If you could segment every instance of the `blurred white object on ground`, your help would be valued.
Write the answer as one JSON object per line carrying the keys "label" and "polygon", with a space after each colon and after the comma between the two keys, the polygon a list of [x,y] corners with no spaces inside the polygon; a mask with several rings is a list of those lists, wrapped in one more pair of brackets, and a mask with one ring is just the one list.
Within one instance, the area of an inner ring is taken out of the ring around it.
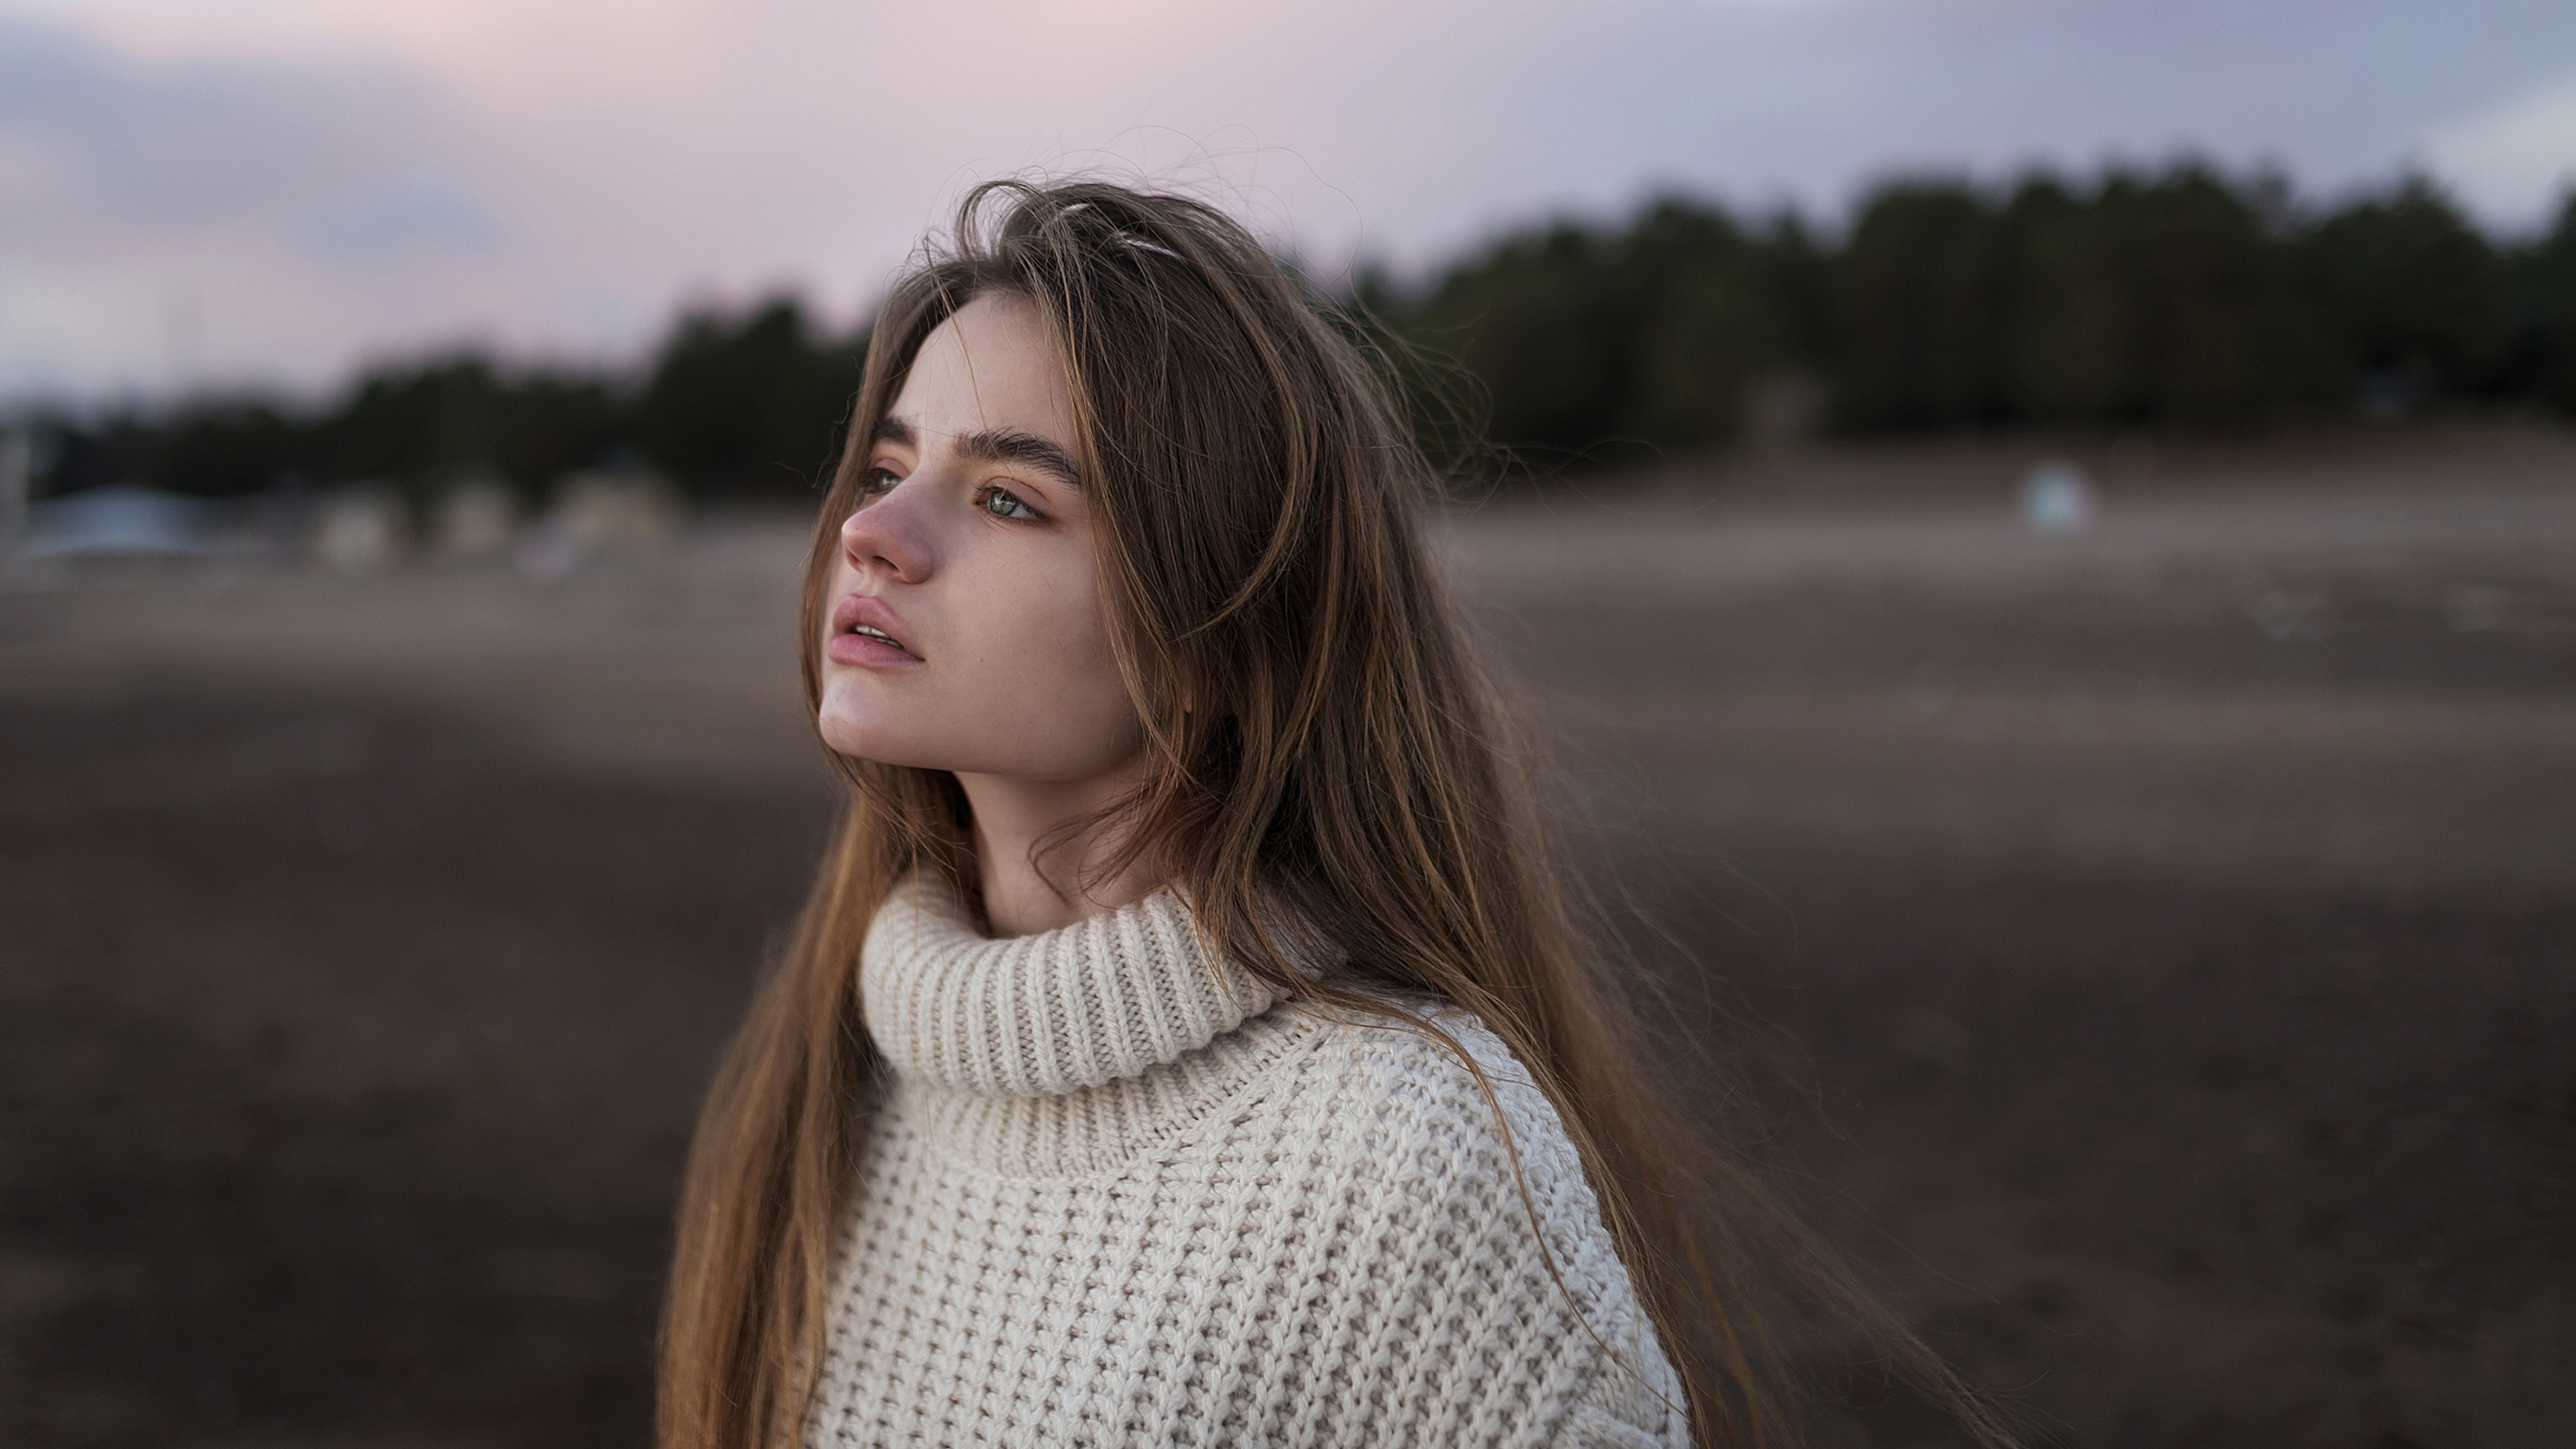
{"label": "blurred white object on ground", "polygon": [[2095,490],[2084,470],[2070,461],[2052,459],[2036,463],[2024,477],[2021,492],[2021,507],[2025,522],[2034,532],[2055,535],[2083,532],[2093,524],[2099,511]]}

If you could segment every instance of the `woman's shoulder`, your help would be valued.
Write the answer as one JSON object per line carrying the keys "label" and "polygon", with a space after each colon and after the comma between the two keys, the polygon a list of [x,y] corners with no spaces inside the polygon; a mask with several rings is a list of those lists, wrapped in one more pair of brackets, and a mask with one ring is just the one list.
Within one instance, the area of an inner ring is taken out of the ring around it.
{"label": "woman's shoulder", "polygon": [[1328,1021],[1330,1047],[1320,1055],[1341,1095],[1354,1095],[1362,1100],[1341,1105],[1348,1126],[1445,1143],[1471,1157],[1512,1150],[1541,1153],[1548,1166],[1581,1170],[1565,1126],[1533,1073],[1490,1028],[1473,1013],[1451,1004],[1387,999],[1374,1008],[1307,1007]]}
{"label": "woman's shoulder", "polygon": [[1345,1175],[1350,1199],[1394,1199],[1443,1222],[1443,1237],[1473,1238],[1476,1251],[1556,1267],[1586,1309],[1627,1308],[1630,1286],[1565,1123],[1526,1065],[1474,1014],[1450,1005],[1389,1002],[1380,1010],[1333,1010],[1327,1042],[1311,1061],[1309,1081],[1280,1105],[1320,1138],[1316,1158]]}
{"label": "woman's shoulder", "polygon": [[1396,1297],[1440,1306],[1457,1338],[1484,1344],[1464,1360],[1498,1369],[1495,1343],[1524,1342],[1543,1359],[1521,1366],[1546,1386],[1532,1404],[1554,1403],[1569,1443],[1659,1445],[1685,1442],[1687,1426],[1676,1412],[1680,1390],[1605,1223],[1566,1125],[1528,1067],[1476,1015],[1453,1006],[1390,1002],[1384,1011],[1337,1011],[1326,1045],[1309,1060],[1307,1083],[1280,1105],[1305,1119],[1305,1159],[1337,1181],[1330,1212],[1377,1249],[1377,1270]]}

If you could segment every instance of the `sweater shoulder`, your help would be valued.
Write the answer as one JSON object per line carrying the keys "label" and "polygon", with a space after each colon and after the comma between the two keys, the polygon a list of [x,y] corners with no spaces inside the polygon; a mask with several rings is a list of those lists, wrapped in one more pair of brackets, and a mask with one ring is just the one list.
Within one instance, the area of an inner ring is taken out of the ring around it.
{"label": "sweater shoulder", "polygon": [[1564,1121],[1529,1069],[1474,1014],[1452,1007],[1432,1007],[1407,1018],[1390,1012],[1353,1013],[1340,1022],[1335,1049],[1324,1053],[1339,1130],[1359,1134],[1385,1150],[1380,1158],[1388,1171],[1434,1171],[1424,1186],[1466,1191],[1515,1191],[1512,1168],[1533,1187],[1551,1187],[1550,1205],[1572,1215],[1567,1227],[1599,1227],[1599,1213]]}
{"label": "sweater shoulder", "polygon": [[1415,1296],[1463,1303],[1482,1298],[1509,1305],[1510,1331],[1549,1343],[1564,1378],[1556,1379],[1563,1442],[1638,1445],[1686,1444],[1687,1420],[1672,1411],[1682,1394],[1608,1228],[1565,1122],[1526,1066],[1472,1013],[1444,1005],[1416,1013],[1449,1042],[1390,1012],[1349,1016],[1314,1064],[1332,1079],[1292,1108],[1313,1116],[1354,1206],[1373,1201],[1415,1221],[1415,1231],[1390,1237],[1413,1245],[1389,1270],[1416,1280]]}
{"label": "sweater shoulder", "polygon": [[1578,1152],[1555,1105],[1501,1039],[1469,1011],[1439,1006],[1417,1014],[1448,1041],[1391,1012],[1354,1015],[1341,1024],[1339,1039],[1318,1061],[1338,1079],[1306,1109],[1330,1114],[1325,1130],[1346,1138],[1350,1151],[1333,1154],[1375,1184],[1454,1211],[1481,1251],[1554,1260],[1587,1311],[1624,1312],[1633,1294]]}
{"label": "sweater shoulder", "polygon": [[1364,1087],[1383,1100],[1395,1115],[1494,1146],[1530,1131],[1571,1148],[1564,1126],[1532,1074],[1478,1017],[1457,1007],[1436,1006],[1411,1010],[1410,1019],[1396,1009],[1351,1013],[1338,1022],[1340,1070],[1348,1075],[1350,1088]]}

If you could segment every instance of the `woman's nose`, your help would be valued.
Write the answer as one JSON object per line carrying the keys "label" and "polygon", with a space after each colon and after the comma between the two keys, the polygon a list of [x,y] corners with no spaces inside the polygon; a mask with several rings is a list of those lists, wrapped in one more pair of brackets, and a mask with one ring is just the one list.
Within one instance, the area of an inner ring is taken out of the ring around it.
{"label": "woman's nose", "polygon": [[872,499],[854,511],[841,527],[841,546],[847,560],[861,575],[880,570],[898,582],[917,583],[929,576],[935,555],[917,514],[918,500],[913,492],[901,485]]}

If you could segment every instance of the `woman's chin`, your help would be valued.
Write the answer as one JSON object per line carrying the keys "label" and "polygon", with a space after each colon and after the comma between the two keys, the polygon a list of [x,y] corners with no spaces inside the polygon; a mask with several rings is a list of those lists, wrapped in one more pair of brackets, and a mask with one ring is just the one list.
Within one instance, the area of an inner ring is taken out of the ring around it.
{"label": "woman's chin", "polygon": [[917,765],[916,750],[901,730],[889,728],[889,722],[871,716],[876,713],[834,709],[828,697],[816,720],[816,732],[826,747],[838,755],[889,765]]}
{"label": "woman's chin", "polygon": [[961,752],[952,733],[885,720],[880,713],[837,714],[828,702],[816,721],[816,732],[827,749],[843,757],[886,766],[932,770],[964,771],[977,769],[981,757],[972,749]]}

